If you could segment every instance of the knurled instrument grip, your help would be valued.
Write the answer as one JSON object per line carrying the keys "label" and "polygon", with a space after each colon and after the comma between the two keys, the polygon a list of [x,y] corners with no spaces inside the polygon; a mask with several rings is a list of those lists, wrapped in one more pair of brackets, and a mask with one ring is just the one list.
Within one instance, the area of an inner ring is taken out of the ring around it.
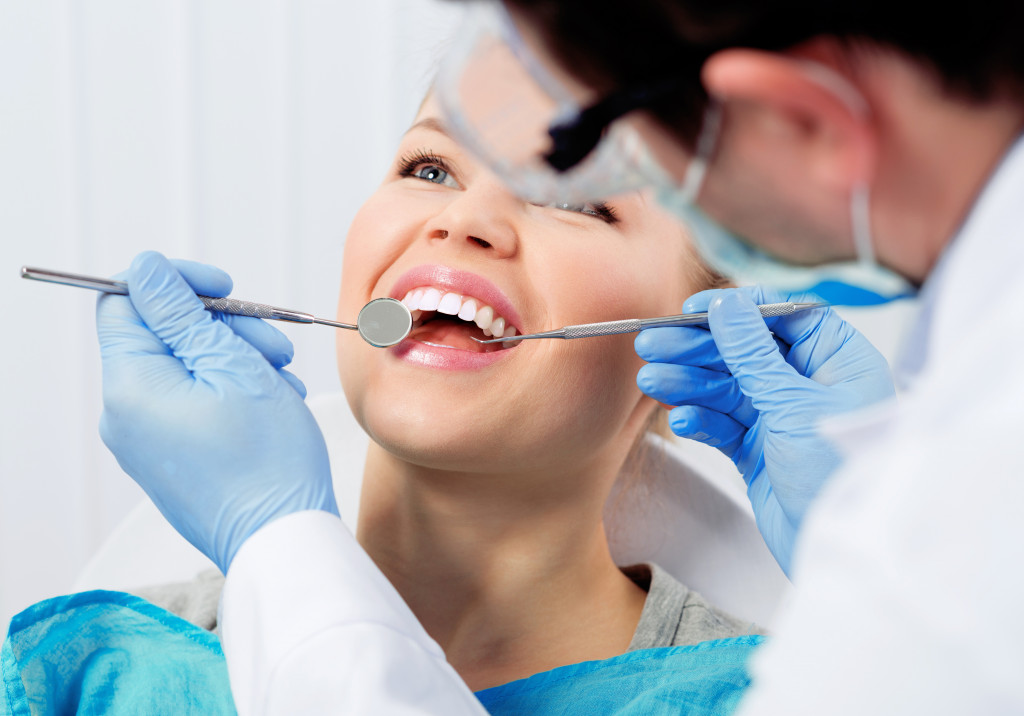
{"label": "knurled instrument grip", "polygon": [[254,317],[264,319],[283,320],[304,323],[312,323],[314,318],[312,315],[259,303],[235,299],[227,297],[215,298],[204,296],[198,296],[207,309],[235,315]]}
{"label": "knurled instrument grip", "polygon": [[642,324],[640,319],[626,319],[622,320],[588,324],[567,326],[563,329],[565,333],[564,338],[569,339],[581,338],[605,335],[611,335],[637,332],[641,330]]}

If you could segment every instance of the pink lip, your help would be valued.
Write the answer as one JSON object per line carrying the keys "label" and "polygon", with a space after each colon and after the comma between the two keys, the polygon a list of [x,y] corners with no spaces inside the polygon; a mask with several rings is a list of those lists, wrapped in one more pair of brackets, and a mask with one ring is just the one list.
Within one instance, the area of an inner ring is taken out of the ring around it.
{"label": "pink lip", "polygon": [[[489,305],[510,324],[521,330],[522,321],[518,313],[504,293],[488,280],[476,274],[440,265],[422,265],[409,270],[397,280],[389,295],[401,301],[410,290],[426,286],[432,286],[448,292],[453,292],[479,299]],[[514,349],[484,353],[425,343],[411,339],[407,339],[388,350],[392,355],[405,361],[431,368],[446,370],[471,370],[486,367],[514,353]]]}
{"label": "pink lip", "polygon": [[394,356],[405,361],[429,368],[445,370],[475,370],[489,366],[513,353],[515,349],[482,353],[451,347],[425,343],[407,338],[397,345],[387,350]]}

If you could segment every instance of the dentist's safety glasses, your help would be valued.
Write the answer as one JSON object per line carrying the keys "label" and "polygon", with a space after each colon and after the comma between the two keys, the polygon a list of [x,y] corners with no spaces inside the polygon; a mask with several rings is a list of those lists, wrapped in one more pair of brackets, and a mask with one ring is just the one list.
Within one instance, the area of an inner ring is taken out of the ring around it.
{"label": "dentist's safety glasses", "polygon": [[441,67],[434,87],[449,129],[456,139],[482,160],[519,196],[535,203],[575,203],[596,200],[668,181],[667,175],[650,156],[637,131],[619,118],[674,89],[669,82],[613,95],[596,102],[597,98],[586,90],[571,91],[569,87],[581,84],[560,81],[556,69],[545,67],[523,39],[500,3],[482,3],[467,12],[467,22]]}

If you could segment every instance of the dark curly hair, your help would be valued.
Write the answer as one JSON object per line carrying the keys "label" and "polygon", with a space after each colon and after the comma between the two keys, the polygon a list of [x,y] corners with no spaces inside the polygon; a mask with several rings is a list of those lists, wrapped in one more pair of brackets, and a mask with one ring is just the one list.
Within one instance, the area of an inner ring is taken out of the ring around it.
{"label": "dark curly hair", "polygon": [[641,86],[667,78],[685,81],[678,93],[650,108],[655,115],[688,143],[695,137],[706,96],[699,79],[703,62],[716,51],[734,46],[779,52],[821,36],[832,36],[855,52],[895,50],[933,70],[949,93],[969,101],[983,102],[998,98],[1024,103],[1024,3],[1019,0],[979,0],[961,5],[905,0],[651,0],[505,0],[508,7],[536,25],[563,64],[583,82],[601,91]]}

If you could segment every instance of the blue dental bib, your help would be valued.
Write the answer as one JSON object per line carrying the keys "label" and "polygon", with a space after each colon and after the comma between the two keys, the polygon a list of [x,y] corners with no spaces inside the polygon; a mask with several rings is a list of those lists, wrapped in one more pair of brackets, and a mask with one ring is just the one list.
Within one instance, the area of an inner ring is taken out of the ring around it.
{"label": "blue dental bib", "polygon": [[[35,714],[235,714],[224,656],[218,637],[138,597],[121,592],[93,591],[43,601],[18,614],[12,621],[0,654],[3,690],[0,694],[0,716],[31,716]],[[764,640],[758,635],[704,642],[693,646],[658,648],[631,652],[609,659],[565,666],[476,693],[490,714],[529,714],[533,716],[588,716],[609,714],[719,716],[733,711],[749,681],[745,665],[754,648]]]}

